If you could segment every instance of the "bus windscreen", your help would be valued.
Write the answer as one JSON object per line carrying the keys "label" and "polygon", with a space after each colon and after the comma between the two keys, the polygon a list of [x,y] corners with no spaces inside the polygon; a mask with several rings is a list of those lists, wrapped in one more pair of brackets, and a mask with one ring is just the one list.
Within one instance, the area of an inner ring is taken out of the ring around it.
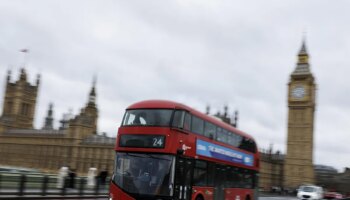
{"label": "bus windscreen", "polygon": [[173,177],[173,168],[174,156],[168,155],[158,155],[131,153],[117,153],[116,158],[116,166],[114,170],[114,175],[112,179],[117,185],[126,191],[132,194],[159,195],[164,196],[168,196],[172,195]]}
{"label": "bus windscreen", "polygon": [[134,110],[127,110],[122,124],[124,126],[169,126],[173,110],[165,109],[136,109]]}

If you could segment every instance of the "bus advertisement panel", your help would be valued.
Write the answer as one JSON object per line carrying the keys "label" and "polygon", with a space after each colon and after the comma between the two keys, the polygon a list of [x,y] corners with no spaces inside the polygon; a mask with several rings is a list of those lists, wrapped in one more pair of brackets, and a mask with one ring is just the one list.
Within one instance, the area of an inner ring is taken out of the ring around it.
{"label": "bus advertisement panel", "polygon": [[197,138],[196,153],[198,155],[200,155],[208,157],[215,158],[229,162],[242,164],[246,166],[253,166],[254,158],[253,160],[253,155],[251,155],[241,152],[228,148],[218,145],[211,143],[198,139]]}
{"label": "bus advertisement panel", "polygon": [[115,165],[111,183],[109,196],[111,200],[222,200],[231,199],[250,200],[257,199],[259,156],[254,139],[249,135],[213,117],[206,115],[180,103],[158,100],[150,100],[133,104],[127,108],[121,125],[119,129],[116,144]]}

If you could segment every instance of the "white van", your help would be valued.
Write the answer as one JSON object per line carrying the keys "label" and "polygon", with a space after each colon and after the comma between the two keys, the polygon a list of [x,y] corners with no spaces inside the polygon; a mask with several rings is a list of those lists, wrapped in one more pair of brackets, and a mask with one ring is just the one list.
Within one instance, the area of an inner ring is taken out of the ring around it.
{"label": "white van", "polygon": [[297,195],[298,199],[305,200],[318,200],[323,199],[323,191],[322,187],[311,185],[307,185],[305,186],[301,186],[299,187]]}

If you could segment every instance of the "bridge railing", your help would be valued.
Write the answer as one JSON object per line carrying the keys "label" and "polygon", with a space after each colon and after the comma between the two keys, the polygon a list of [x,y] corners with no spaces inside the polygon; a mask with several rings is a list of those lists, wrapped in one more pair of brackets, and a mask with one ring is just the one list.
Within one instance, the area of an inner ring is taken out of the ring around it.
{"label": "bridge railing", "polygon": [[68,177],[63,180],[63,184],[58,184],[58,177],[53,175],[35,174],[12,174],[0,173],[0,196],[21,196],[34,195],[43,196],[58,195],[62,196],[75,195],[79,196],[94,195],[94,196],[103,195],[103,196],[108,195],[109,186],[109,182],[107,181],[103,184],[105,182],[96,178],[95,184],[91,185],[87,185],[87,177],[78,177],[71,179]]}

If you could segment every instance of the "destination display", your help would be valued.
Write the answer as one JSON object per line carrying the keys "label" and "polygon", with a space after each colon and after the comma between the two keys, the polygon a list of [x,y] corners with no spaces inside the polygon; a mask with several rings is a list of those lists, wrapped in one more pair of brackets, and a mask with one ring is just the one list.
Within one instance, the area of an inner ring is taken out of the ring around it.
{"label": "destination display", "polygon": [[164,148],[165,144],[165,136],[159,135],[138,135],[134,134],[136,135],[122,135],[119,142],[119,146],[122,147],[126,147],[145,148]]}
{"label": "destination display", "polygon": [[196,143],[196,154],[199,155],[222,160],[234,163],[237,163],[242,164],[248,166],[252,166],[254,165],[254,161],[253,156],[248,154],[244,153],[234,150],[218,145],[211,143],[198,139]]}

